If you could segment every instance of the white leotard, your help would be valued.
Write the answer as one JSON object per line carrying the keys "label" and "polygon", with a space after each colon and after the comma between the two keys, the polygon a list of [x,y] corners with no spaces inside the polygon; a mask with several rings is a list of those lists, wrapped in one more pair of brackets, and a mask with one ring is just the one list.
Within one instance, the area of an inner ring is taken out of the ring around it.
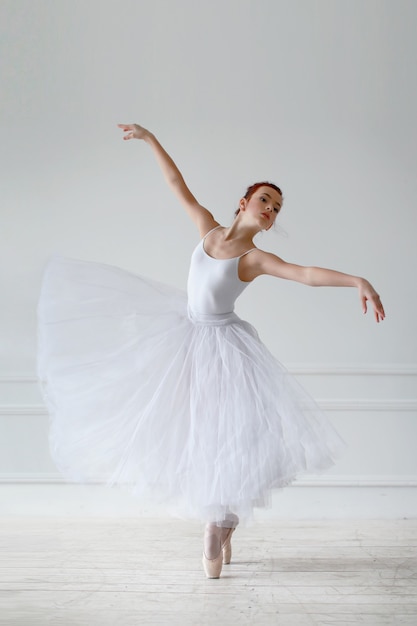
{"label": "white leotard", "polygon": [[222,226],[218,226],[206,234],[196,247],[191,258],[187,289],[189,310],[194,314],[203,315],[221,315],[233,312],[236,299],[243,291],[249,283],[241,280],[238,275],[239,260],[243,257],[257,248],[252,248],[239,256],[227,259],[217,259],[208,255],[204,248],[204,241],[209,234]]}

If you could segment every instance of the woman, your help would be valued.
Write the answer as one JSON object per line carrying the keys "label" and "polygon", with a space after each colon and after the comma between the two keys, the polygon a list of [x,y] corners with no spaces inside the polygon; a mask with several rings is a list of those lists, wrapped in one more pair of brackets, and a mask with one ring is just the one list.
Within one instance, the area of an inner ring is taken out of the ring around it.
{"label": "woman", "polygon": [[223,563],[231,562],[231,536],[240,520],[249,519],[255,506],[267,506],[272,489],[288,484],[298,473],[320,471],[331,465],[344,444],[314,402],[263,345],[253,327],[233,313],[235,300],[251,281],[263,273],[312,285],[357,287],[364,311],[371,302],[377,323],[385,316],[379,296],[367,280],[332,270],[288,264],[275,255],[258,249],[253,242],[254,235],[272,227],[284,201],[279,187],[263,181],[248,188],[230,227],[222,227],[208,210],[199,204],[188,188],[178,168],[151,132],[138,125],[120,125],[125,140],[141,139],[151,147],[165,179],[198,228],[201,239],[192,256],[188,282],[188,294],[110,266],[59,258],[52,259],[46,270],[39,307],[40,335],[39,372],[51,416],[51,451],[57,465],[67,477],[85,482],[99,476],[111,483],[128,484],[139,497],[150,493],[175,509],[176,514],[206,521],[202,564],[208,578],[219,578]]}

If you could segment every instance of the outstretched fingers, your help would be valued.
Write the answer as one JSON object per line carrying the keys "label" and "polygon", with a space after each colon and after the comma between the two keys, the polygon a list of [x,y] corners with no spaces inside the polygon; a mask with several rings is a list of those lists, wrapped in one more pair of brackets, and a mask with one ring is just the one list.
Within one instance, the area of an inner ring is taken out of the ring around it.
{"label": "outstretched fingers", "polygon": [[134,132],[133,134],[134,127],[133,125],[125,124],[118,124],[117,126],[123,130],[126,134],[123,136],[123,140],[127,140],[135,138],[134,137]]}
{"label": "outstretched fingers", "polygon": [[372,302],[373,312],[374,310],[374,316],[377,323],[384,320],[385,316],[385,312],[381,301],[378,295],[371,298],[367,298],[365,295],[361,297],[363,313],[365,314],[367,311],[367,301],[368,299]]}
{"label": "outstretched fingers", "polygon": [[123,130],[127,134],[122,138],[126,140],[132,139],[136,139],[143,140],[149,135],[149,131],[143,127],[137,124],[118,124],[117,126]]}
{"label": "outstretched fingers", "polygon": [[385,312],[379,295],[370,283],[366,280],[362,278],[359,288],[359,292],[362,308],[363,313],[366,314],[368,306],[367,304],[368,300],[371,304],[374,314],[376,322],[380,323],[379,322],[385,319]]}
{"label": "outstretched fingers", "polygon": [[375,294],[374,298],[372,300],[373,307],[374,311],[374,315],[377,322],[378,322],[382,321],[385,317],[385,312],[382,303],[378,294]]}
{"label": "outstretched fingers", "polygon": [[385,312],[382,304],[378,296],[377,302],[375,304],[375,308],[374,310],[377,323],[378,322],[384,320],[385,316]]}

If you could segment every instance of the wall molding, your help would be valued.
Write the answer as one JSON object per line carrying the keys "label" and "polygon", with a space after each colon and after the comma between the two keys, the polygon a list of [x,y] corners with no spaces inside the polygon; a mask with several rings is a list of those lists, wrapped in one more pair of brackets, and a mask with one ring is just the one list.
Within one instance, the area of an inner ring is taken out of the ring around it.
{"label": "wall molding", "polygon": [[[400,476],[372,476],[364,475],[360,476],[338,475],[324,475],[320,476],[312,475],[295,480],[289,487],[299,488],[314,487],[342,488],[346,487],[355,488],[417,488],[417,476],[412,475]],[[63,476],[58,473],[33,473],[29,474],[15,473],[4,473],[0,475],[0,484],[40,484],[75,485],[80,484],[74,481],[66,480]],[[105,480],[93,480],[81,484],[96,485],[101,485],[105,484]]]}
{"label": "wall molding", "polygon": [[35,376],[23,375],[0,375],[0,384],[26,383],[34,384],[38,384],[38,380]]}
{"label": "wall molding", "polygon": [[341,364],[331,365],[322,364],[314,365],[293,364],[287,366],[288,371],[295,375],[328,376],[417,376],[417,365],[413,364],[406,365],[398,364],[375,365],[371,364],[367,365],[357,364],[345,365]]}
{"label": "wall molding", "polygon": [[[339,411],[362,412],[417,412],[417,399],[409,399],[317,399],[315,403],[324,411]],[[0,417],[11,416],[26,416],[30,417],[41,416],[46,416],[48,413],[46,407],[41,404],[10,405],[6,404],[0,404]]]}
{"label": "wall molding", "polygon": [[5,416],[46,416],[48,413],[46,407],[43,405],[29,405],[31,404],[23,405],[12,405],[0,404],[0,417]]}
{"label": "wall molding", "polygon": [[403,411],[412,412],[417,411],[417,399],[385,399],[381,400],[367,399],[339,399],[335,400],[331,399],[317,399],[316,401],[320,408],[325,411],[358,411],[373,412],[390,411],[394,412]]}
{"label": "wall molding", "polygon": [[[300,363],[288,364],[287,362],[286,367],[290,373],[294,375],[319,376],[417,376],[417,364],[353,364],[304,364]],[[0,385],[5,384],[38,384],[38,380],[36,376],[27,374],[10,374],[6,375],[0,375]]]}

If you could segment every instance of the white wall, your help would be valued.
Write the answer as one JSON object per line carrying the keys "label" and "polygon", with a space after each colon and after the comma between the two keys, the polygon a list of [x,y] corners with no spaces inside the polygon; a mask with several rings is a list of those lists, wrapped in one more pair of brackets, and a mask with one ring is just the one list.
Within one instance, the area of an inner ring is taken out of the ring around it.
{"label": "white wall", "polygon": [[368,277],[381,293],[388,315],[380,326],[362,315],[353,289],[313,289],[268,278],[259,279],[242,297],[237,313],[253,322],[272,352],[293,370],[321,403],[350,445],[347,455],[318,485],[350,485],[353,499],[360,489],[401,489],[406,495],[396,512],[412,515],[417,483],[417,457],[414,452],[417,428],[415,309],[416,227],[416,43],[414,34],[417,6],[413,1],[367,0],[216,0],[205,4],[196,1],[2,0],[0,7],[1,38],[0,163],[1,256],[0,275],[3,296],[0,311],[0,480],[36,483],[58,479],[47,453],[47,420],[35,382],[36,306],[43,264],[52,252],[106,262],[184,287],[189,257],[197,235],[166,187],[146,145],[123,141],[115,123],[137,121],[152,129],[175,158],[197,198],[227,224],[247,184],[266,177],[284,189],[285,202],[278,232],[262,236],[257,244],[297,263],[329,266]]}

